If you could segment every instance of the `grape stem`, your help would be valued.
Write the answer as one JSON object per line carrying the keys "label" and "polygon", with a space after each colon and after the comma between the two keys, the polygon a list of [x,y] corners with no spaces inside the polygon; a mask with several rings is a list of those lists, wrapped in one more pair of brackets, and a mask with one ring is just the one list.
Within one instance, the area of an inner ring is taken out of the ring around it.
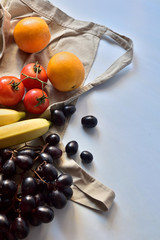
{"label": "grape stem", "polygon": [[[41,149],[40,153],[43,153],[49,144],[47,142]],[[38,158],[38,156],[34,158],[34,163]]]}
{"label": "grape stem", "polygon": [[47,184],[49,184],[45,182],[40,176],[33,168],[32,170],[31,168],[32,172],[34,172],[43,183]]}
{"label": "grape stem", "polygon": [[27,75],[23,73],[21,74],[26,77],[24,79],[20,79],[22,80],[18,83],[16,84],[18,85],[22,82],[24,82],[22,81],[28,78],[36,80],[42,83],[42,84],[46,84],[47,86],[47,84],[48,83],[44,82],[37,77],[37,74],[36,77],[32,77]]}

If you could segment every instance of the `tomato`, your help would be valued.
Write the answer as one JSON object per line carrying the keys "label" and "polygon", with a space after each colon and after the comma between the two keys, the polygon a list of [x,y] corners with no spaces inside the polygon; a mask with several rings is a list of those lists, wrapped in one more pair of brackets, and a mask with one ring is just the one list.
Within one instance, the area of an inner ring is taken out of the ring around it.
{"label": "tomato", "polygon": [[[47,74],[44,68],[40,64],[36,63],[30,63],[23,67],[23,68],[21,72],[21,79],[26,79],[22,81],[24,82],[23,83],[26,89],[29,90],[35,88],[39,88],[41,89],[42,87],[42,83],[35,79],[31,79],[34,78],[36,78],[36,73],[38,78],[39,79],[44,82],[47,83],[48,78],[47,75]],[[26,78],[25,74],[26,75],[28,76],[30,77],[32,78]],[[46,84],[43,84],[45,86]]]}
{"label": "tomato", "polygon": [[4,76],[0,78],[0,104],[2,105],[9,106],[13,106],[17,104],[22,100],[24,93],[24,86],[22,82],[20,84],[20,79],[17,78],[13,76]]}
{"label": "tomato", "polygon": [[24,98],[24,105],[27,111],[31,113],[37,114],[41,114],[42,113],[46,110],[49,105],[49,102],[48,97],[46,93],[40,89],[33,89],[29,90],[26,94]]}

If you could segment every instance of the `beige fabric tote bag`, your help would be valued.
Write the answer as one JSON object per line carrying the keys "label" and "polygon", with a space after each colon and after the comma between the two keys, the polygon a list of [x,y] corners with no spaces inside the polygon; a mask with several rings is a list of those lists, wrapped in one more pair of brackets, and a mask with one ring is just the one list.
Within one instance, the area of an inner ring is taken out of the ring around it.
{"label": "beige fabric tote bag", "polygon": [[[46,68],[51,57],[56,53],[62,51],[68,51],[73,53],[78,56],[83,63],[85,68],[85,79],[86,79],[94,61],[99,44],[99,43],[103,36],[106,36],[112,39],[123,48],[127,51],[111,65],[101,76],[97,77],[94,81],[82,86],[76,91],[63,94],[57,91],[50,85],[46,86],[50,97],[50,106],[41,117],[50,118],[50,108],[57,108],[65,104],[76,102],[76,99],[85,92],[106,81],[112,77],[118,72],[125,67],[132,61],[133,53],[133,49],[132,40],[113,31],[107,27],[91,22],[80,21],[72,18],[54,6],[48,0],[2,0],[0,8],[0,76],[10,75],[18,77],[20,76],[20,72],[24,65],[37,61]],[[111,206],[115,197],[115,193],[109,188],[105,186],[87,173],[73,160],[68,158],[65,152],[59,162],[55,163],[57,168],[61,171],[72,175],[74,182],[73,188],[74,192],[72,200],[87,207],[101,211],[107,211]],[[46,48],[40,52],[32,54],[25,53],[19,50],[13,39],[13,30],[17,22],[23,18],[29,16],[39,16],[47,22],[52,36],[50,42]],[[62,139],[69,120],[68,121],[63,128],[51,128],[48,134],[51,132],[58,132]],[[25,110],[21,103],[14,108],[18,110]],[[62,142],[60,147],[64,148]]]}

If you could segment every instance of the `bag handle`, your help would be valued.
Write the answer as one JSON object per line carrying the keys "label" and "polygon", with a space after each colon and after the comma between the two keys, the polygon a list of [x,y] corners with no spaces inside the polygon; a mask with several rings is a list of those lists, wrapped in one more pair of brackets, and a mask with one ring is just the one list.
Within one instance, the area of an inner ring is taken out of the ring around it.
{"label": "bag handle", "polygon": [[74,101],[75,100],[84,93],[101,84],[107,81],[108,80],[121,70],[131,63],[131,62],[133,58],[133,43],[131,39],[123,35],[121,35],[115,32],[108,28],[104,34],[106,36],[108,36],[121,46],[123,48],[127,51],[115,61],[103,74],[97,77],[94,81],[87,84],[83,86],[76,92],[74,92],[74,95],[67,99],[63,101],[58,102],[51,105],[41,116],[47,118],[50,114],[50,107],[53,108],[62,107],[60,106],[66,105]]}

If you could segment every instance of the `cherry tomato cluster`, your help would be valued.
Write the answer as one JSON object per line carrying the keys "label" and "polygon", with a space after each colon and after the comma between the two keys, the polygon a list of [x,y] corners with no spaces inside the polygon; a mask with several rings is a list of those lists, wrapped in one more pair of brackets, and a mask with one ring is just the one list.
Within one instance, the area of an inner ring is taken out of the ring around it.
{"label": "cherry tomato cluster", "polygon": [[[20,79],[16,77],[12,76],[4,76],[0,78],[0,104],[8,107],[16,105],[23,100],[24,105],[27,111],[34,114],[40,114],[44,112],[47,108],[49,106],[49,102],[48,97],[45,91],[44,92],[44,88],[47,83],[48,79],[47,74],[43,66],[36,62],[37,63],[31,63],[24,66],[22,70],[20,75]],[[25,90],[26,88],[26,92],[25,94]]]}

